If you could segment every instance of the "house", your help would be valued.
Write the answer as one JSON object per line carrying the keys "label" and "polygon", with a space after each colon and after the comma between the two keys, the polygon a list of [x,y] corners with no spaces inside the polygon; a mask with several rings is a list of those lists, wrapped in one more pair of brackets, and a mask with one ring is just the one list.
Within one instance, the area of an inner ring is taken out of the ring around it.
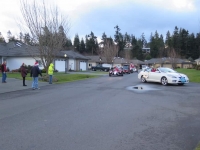
{"label": "house", "polygon": [[[23,62],[24,63],[27,65],[31,65],[31,66],[35,63],[36,59],[39,63],[39,65],[40,69],[44,68],[42,64],[41,59],[38,57],[36,56],[39,56],[39,51],[36,46],[32,46],[19,42],[12,42],[14,41],[7,43],[0,43],[0,63],[4,62],[2,61],[7,61],[7,67],[11,70],[19,69]],[[72,50],[69,51],[61,51],[58,53],[56,58],[53,63],[55,64],[55,70],[58,70],[59,72],[64,71],[73,70],[78,71],[82,70],[83,71],[89,69],[87,68],[88,58]]]}
{"label": "house", "polygon": [[195,60],[196,64],[199,65],[200,65],[200,58],[199,58]]}
{"label": "house", "polygon": [[183,68],[191,68],[193,67],[193,63],[185,59],[175,58],[166,57],[162,58],[153,58],[149,60],[145,61],[145,65],[149,66],[160,67],[165,67],[172,68],[176,67]]}
{"label": "house", "polygon": [[150,53],[150,48],[142,48],[142,52],[145,53]]}
{"label": "house", "polygon": [[[118,57],[114,57],[112,61],[112,66],[120,66],[120,67],[124,65],[125,64],[132,63],[136,65],[144,64],[145,63],[141,61],[136,59],[130,60],[124,58]],[[98,64],[103,64],[107,63],[105,64],[109,63],[107,62],[105,57],[101,57],[97,55],[95,56],[86,56],[89,58],[88,62],[88,66],[89,70],[92,66],[96,66]]]}

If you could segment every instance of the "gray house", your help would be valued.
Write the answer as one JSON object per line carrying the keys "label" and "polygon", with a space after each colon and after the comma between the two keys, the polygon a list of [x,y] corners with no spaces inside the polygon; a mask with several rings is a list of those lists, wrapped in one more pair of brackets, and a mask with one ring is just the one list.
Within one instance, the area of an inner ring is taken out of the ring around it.
{"label": "gray house", "polygon": [[[145,63],[141,61],[136,59],[128,60],[124,58],[118,57],[114,57],[112,61],[112,66],[124,66],[122,65],[132,63],[137,66],[138,65],[144,64]],[[107,62],[105,57],[102,57],[97,55],[95,56],[87,56],[89,59],[88,64],[88,66],[89,70],[92,66],[96,66],[98,64],[105,64],[109,63]]]}
{"label": "gray house", "polygon": [[[39,62],[39,66],[41,69],[44,68],[42,64],[41,59],[38,57],[36,56],[39,56],[39,51],[35,45],[35,47],[33,46],[27,45],[23,43],[19,42],[11,42],[7,43],[0,43],[0,63],[4,62],[2,61],[7,61],[7,67],[11,70],[19,69],[23,62],[24,63],[27,65],[34,65],[34,64],[36,60]],[[81,71],[88,70],[87,65],[88,67],[88,60],[90,59],[72,50],[68,50],[70,51],[60,51],[57,55],[56,59],[54,61],[55,69],[59,71],[59,72],[64,71],[71,70],[78,71],[83,70]]]}
{"label": "gray house", "polygon": [[165,67],[172,68],[176,67],[183,68],[192,68],[193,63],[186,59],[174,58],[169,58],[166,57],[162,58],[153,58],[149,60],[145,61],[145,64],[149,66],[160,67]]}

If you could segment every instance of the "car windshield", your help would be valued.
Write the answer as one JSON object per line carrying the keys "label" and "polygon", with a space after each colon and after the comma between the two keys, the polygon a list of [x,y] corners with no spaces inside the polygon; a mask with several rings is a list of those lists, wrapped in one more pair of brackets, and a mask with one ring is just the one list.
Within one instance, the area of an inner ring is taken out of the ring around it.
{"label": "car windshield", "polygon": [[123,66],[123,69],[128,69],[128,66]]}
{"label": "car windshield", "polygon": [[172,70],[174,69],[166,68],[159,68],[160,71],[166,73],[176,73],[176,71]]}
{"label": "car windshield", "polygon": [[148,67],[149,68],[145,68],[144,71],[150,72],[152,68]]}

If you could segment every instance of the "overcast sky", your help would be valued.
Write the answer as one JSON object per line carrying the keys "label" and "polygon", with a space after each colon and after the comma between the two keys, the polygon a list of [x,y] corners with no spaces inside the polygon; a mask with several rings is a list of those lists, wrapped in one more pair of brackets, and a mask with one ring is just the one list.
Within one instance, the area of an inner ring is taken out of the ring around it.
{"label": "overcast sky", "polygon": [[[71,23],[71,28],[69,34],[69,36],[72,40],[77,33],[80,38],[85,37],[86,34],[90,34],[92,30],[92,32],[100,39],[104,31],[108,37],[114,37],[115,31],[114,27],[117,25],[120,27],[122,35],[126,33],[135,35],[138,38],[140,38],[143,32],[148,42],[149,40],[150,34],[155,32],[156,30],[165,37],[168,30],[172,33],[176,25],[179,28],[183,28],[189,31],[189,33],[196,33],[200,32],[200,0],[48,0],[48,4],[51,1],[55,1],[55,2],[62,12],[63,14],[68,15]],[[7,37],[7,31],[10,30],[13,35],[19,35],[20,30],[17,24],[17,20],[21,17],[20,6],[20,0],[0,0],[1,7],[0,10],[0,31],[4,37]]]}

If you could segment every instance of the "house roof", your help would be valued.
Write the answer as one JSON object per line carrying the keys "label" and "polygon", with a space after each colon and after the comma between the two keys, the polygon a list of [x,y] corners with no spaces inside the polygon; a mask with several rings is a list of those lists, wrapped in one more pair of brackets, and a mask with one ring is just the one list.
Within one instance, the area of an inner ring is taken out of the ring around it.
{"label": "house roof", "polygon": [[132,59],[134,60],[130,60],[131,63],[136,64],[146,64],[144,62],[137,59]]}
{"label": "house roof", "polygon": [[[118,64],[132,63],[135,64],[143,64],[145,63],[141,61],[136,59],[130,60],[128,60],[124,58],[118,57],[114,57],[113,59],[113,63]],[[94,56],[85,56],[88,57],[90,59],[89,62],[95,62],[100,63],[101,62],[106,63],[107,62],[105,57],[99,57],[101,56],[96,55]],[[101,58],[101,61],[100,59]]]}
{"label": "house roof", "polygon": [[149,60],[145,61],[145,64],[156,64],[171,63],[171,62],[178,63],[185,63],[189,64],[193,62],[190,62],[190,61],[186,59],[174,58],[172,58],[168,57],[170,58],[163,57],[165,58],[153,58]]}
{"label": "house roof", "polygon": [[200,58],[199,58],[194,61],[200,61]]}
{"label": "house roof", "polygon": [[[10,42],[8,43],[0,43],[0,56],[9,57],[20,57],[18,56],[26,57],[30,57],[39,55],[39,51],[37,47],[35,46],[26,45],[26,44],[19,42]],[[56,55],[59,57],[64,57],[64,53],[65,55],[66,53],[68,58],[81,59],[87,60],[88,58],[72,50],[68,50],[70,51],[61,51]]]}

